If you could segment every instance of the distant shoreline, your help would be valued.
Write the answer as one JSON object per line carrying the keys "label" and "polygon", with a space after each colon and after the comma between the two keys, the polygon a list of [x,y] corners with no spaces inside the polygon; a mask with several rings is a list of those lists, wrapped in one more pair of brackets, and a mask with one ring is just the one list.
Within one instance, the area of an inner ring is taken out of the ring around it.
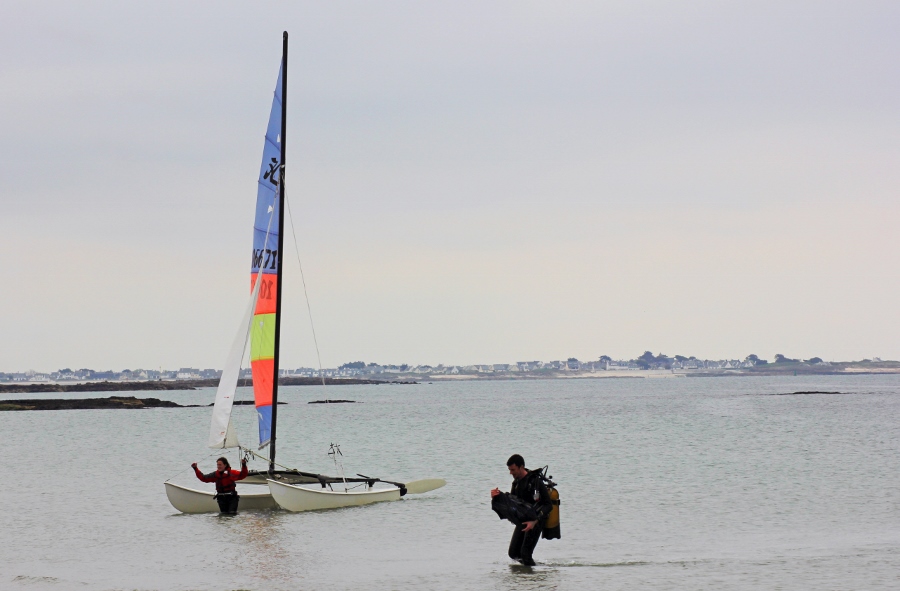
{"label": "distant shoreline", "polygon": [[773,363],[744,368],[714,369],[635,369],[605,370],[587,370],[473,373],[450,375],[428,375],[418,378],[424,381],[471,381],[498,380],[515,381],[549,379],[614,379],[633,378],[656,379],[679,378],[750,377],[806,376],[817,375],[840,376],[875,375],[893,375],[900,374],[900,362],[892,361],[881,362],[840,362],[825,364],[810,364],[803,362]]}
{"label": "distant shoreline", "polygon": [[[779,363],[736,369],[680,369],[570,370],[515,372],[491,372],[443,374],[392,375],[393,379],[326,378],[324,383],[329,386],[354,385],[410,384],[442,382],[477,381],[527,381],[565,379],[569,380],[598,379],[661,379],[686,378],[809,376],[818,375],[841,376],[878,375],[900,375],[900,362],[892,361],[878,362],[843,362],[827,364],[810,364],[803,362]],[[24,382],[0,384],[0,393],[106,392],[196,390],[202,388],[214,388],[219,384],[217,379],[144,381],[108,381],[69,383],[47,382]],[[302,377],[284,377],[279,380],[281,386],[314,386],[322,384],[322,378]],[[240,379],[237,386],[246,387],[252,386],[252,379]]]}
{"label": "distant shoreline", "polygon": [[685,373],[668,370],[650,371],[636,371],[632,373],[618,372],[606,374],[602,372],[563,375],[497,376],[436,376],[421,378],[423,383],[442,382],[515,381],[586,380],[657,379],[704,378],[714,378],[735,377],[750,378],[755,377],[832,376],[900,375],[900,371],[838,372],[800,372],[796,373],[780,372],[765,373],[734,371]]}

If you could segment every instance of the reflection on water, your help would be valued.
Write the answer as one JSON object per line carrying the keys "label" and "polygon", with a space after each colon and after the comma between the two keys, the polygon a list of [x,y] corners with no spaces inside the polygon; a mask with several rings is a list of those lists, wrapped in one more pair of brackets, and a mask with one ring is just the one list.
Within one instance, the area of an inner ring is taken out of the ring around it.
{"label": "reflection on water", "polygon": [[239,568],[242,574],[262,583],[270,583],[274,582],[289,583],[291,577],[284,578],[284,564],[290,562],[292,569],[292,576],[301,576],[305,573],[306,560],[304,556],[295,552],[290,553],[286,550],[292,545],[285,543],[282,521],[291,516],[279,511],[257,511],[255,512],[243,512],[230,518],[224,516],[220,518],[225,530],[223,535],[236,539],[244,549],[234,565]]}

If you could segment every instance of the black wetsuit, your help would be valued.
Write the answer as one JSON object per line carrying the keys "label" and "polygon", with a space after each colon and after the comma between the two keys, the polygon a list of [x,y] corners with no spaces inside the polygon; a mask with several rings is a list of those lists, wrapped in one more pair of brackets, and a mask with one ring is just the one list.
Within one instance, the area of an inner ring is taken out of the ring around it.
{"label": "black wetsuit", "polygon": [[544,526],[544,522],[552,507],[551,499],[547,489],[538,471],[529,471],[526,476],[513,482],[510,494],[526,502],[531,504],[538,518],[535,527],[526,532],[521,530],[523,526],[516,525],[511,539],[508,553],[510,558],[517,560],[528,566],[534,566],[533,551],[540,538]]}

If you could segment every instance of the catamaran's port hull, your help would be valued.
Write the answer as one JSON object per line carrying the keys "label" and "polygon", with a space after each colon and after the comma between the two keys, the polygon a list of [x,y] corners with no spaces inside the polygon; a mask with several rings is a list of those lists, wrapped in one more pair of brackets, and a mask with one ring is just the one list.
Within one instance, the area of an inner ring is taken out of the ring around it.
{"label": "catamaran's port hull", "polygon": [[[189,488],[166,481],[165,485],[167,497],[174,508],[183,513],[193,514],[204,513],[216,513],[220,511],[213,493]],[[278,509],[278,506],[270,493],[240,493],[239,511],[252,510],[265,510]]]}
{"label": "catamaran's port hull", "polygon": [[267,480],[272,497],[278,505],[287,510],[295,512],[339,508],[364,505],[379,502],[400,500],[401,496],[399,488],[393,487],[388,489],[359,492],[340,492],[316,489],[290,485],[271,480]]}

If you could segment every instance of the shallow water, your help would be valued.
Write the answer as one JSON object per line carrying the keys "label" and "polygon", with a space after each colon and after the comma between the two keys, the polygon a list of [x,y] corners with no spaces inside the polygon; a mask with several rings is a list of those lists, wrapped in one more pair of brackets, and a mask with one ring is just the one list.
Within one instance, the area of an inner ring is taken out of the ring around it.
{"label": "shallow water", "polygon": [[[214,456],[204,447],[211,409],[90,410],[0,413],[7,482],[0,492],[0,589],[171,590],[372,589],[895,589],[900,583],[900,376],[563,380],[329,387],[329,396],[363,401],[355,405],[305,405],[324,396],[318,387],[284,387],[279,414],[279,460],[294,467],[333,473],[327,444],[340,442],[348,475],[358,472],[401,480],[443,476],[449,484],[440,490],[391,503],[314,513],[246,512],[234,517],[177,514],[168,503],[162,483],[166,478],[204,488],[189,472],[192,460],[211,470]],[[512,525],[499,521],[489,508],[489,488],[510,486],[504,460],[517,451],[534,467],[548,464],[560,485],[563,539],[538,543],[535,569],[511,564],[505,554]],[[211,390],[145,393],[189,404],[212,402]],[[250,445],[255,431],[253,408],[238,407],[234,413],[242,438]],[[839,395],[773,396],[803,390],[839,391]]]}

